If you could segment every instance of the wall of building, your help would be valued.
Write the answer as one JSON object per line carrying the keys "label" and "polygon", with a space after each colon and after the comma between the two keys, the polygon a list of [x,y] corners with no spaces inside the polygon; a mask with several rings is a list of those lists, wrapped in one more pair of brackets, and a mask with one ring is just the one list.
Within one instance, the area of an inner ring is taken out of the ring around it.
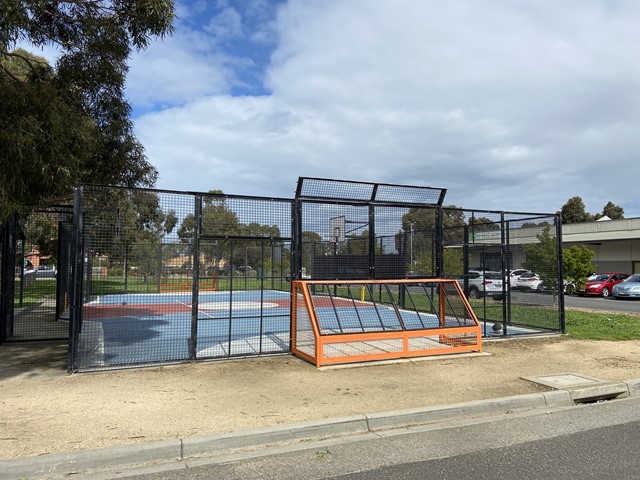
{"label": "wall of building", "polygon": [[569,248],[574,245],[585,246],[594,252],[592,260],[595,271],[610,272],[640,273],[640,239],[634,240],[616,240],[592,242],[563,243],[564,249]]}

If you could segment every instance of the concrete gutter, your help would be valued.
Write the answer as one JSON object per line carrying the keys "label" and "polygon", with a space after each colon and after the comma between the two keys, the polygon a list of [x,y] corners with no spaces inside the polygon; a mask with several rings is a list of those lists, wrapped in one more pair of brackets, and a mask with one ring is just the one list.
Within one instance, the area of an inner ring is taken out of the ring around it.
{"label": "concrete gutter", "polygon": [[252,449],[280,443],[369,433],[410,426],[445,422],[455,420],[541,409],[569,407],[586,402],[640,395],[640,379],[615,384],[600,385],[564,390],[556,390],[538,393],[405,410],[359,415],[284,425],[206,436],[202,436],[56,454],[20,458],[0,461],[0,480],[51,478],[152,464],[162,464],[242,449]]}

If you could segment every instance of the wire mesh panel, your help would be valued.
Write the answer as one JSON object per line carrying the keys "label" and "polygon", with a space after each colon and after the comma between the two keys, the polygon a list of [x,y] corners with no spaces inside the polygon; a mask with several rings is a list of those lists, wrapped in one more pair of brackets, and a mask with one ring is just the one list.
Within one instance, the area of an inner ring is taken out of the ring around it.
{"label": "wire mesh panel", "polygon": [[[296,272],[299,278],[328,279],[384,279],[405,278],[409,276],[435,276],[438,252],[437,245],[437,209],[441,204],[445,193],[445,189],[310,178],[299,178],[296,196],[300,243],[300,271]],[[416,222],[420,214],[433,220]]]}
{"label": "wire mesh panel", "polygon": [[[552,215],[498,212],[445,208],[442,215],[443,231],[443,276],[458,279],[483,326],[483,336],[496,336],[528,334],[563,330],[562,289],[558,289],[562,277],[559,259],[561,245],[557,235],[557,216]],[[528,281],[523,273],[531,277]]]}
{"label": "wire mesh panel", "polygon": [[80,245],[82,288],[74,297],[79,311],[74,317],[73,369],[79,370],[224,357],[289,352],[289,325],[292,201],[237,197],[220,194],[200,194],[93,186],[85,186],[77,193],[81,198],[82,224]]}
{"label": "wire mesh panel", "polygon": [[370,268],[369,215],[368,207],[356,205],[304,203],[301,208],[301,244],[302,276],[322,279],[333,278],[353,279],[368,278],[370,274]]}
{"label": "wire mesh panel", "polygon": [[80,370],[175,361],[189,359],[191,337],[191,320],[192,276],[182,275],[188,269],[193,257],[193,243],[186,232],[193,216],[195,201],[191,195],[95,186],[85,186],[77,193],[82,194],[81,254],[82,260],[82,290],[76,300],[79,314],[74,318],[78,338],[73,338],[74,356],[73,370]]}
{"label": "wire mesh panel", "polygon": [[460,287],[455,280],[434,279],[428,280],[308,281],[296,281],[293,285],[293,295],[296,300],[293,322],[293,353],[319,366],[334,363],[345,363],[446,353],[481,350],[481,334],[478,322]]}
{"label": "wire mesh panel", "polygon": [[[437,209],[430,207],[415,207],[375,206],[375,230],[376,234],[375,253],[376,278],[421,278],[437,276],[437,259],[440,250],[437,243]],[[387,266],[391,262],[395,262],[399,265],[389,273]]]}
{"label": "wire mesh panel", "polygon": [[70,208],[62,206],[39,210],[35,210],[28,214],[16,217],[12,222],[12,239],[7,246],[6,253],[11,252],[7,258],[5,277],[7,281],[4,289],[7,299],[5,335],[7,341],[44,340],[66,339],[68,335],[68,310],[63,298],[64,286],[68,285],[68,271],[64,269],[60,273],[60,261],[66,266],[68,258],[65,254],[70,238],[61,234],[64,225],[70,222],[72,212]]}
{"label": "wire mesh panel", "polygon": [[237,240],[215,241],[202,241],[200,245],[201,251],[216,251],[215,261],[218,265],[208,269],[211,282],[203,286],[201,281],[198,298],[197,358],[214,358],[288,352],[290,348],[290,256],[291,246],[289,242],[269,239],[244,240]]}
{"label": "wire mesh panel", "polygon": [[0,238],[1,251],[0,249],[0,343],[5,342],[10,335],[13,329],[13,318],[16,266],[16,224],[15,219],[11,219],[4,224]]}
{"label": "wire mesh panel", "polygon": [[561,266],[561,240],[558,236],[559,226],[559,218],[555,215],[518,215],[510,214],[505,217],[506,234],[508,241],[509,288],[510,286],[509,310],[506,322],[512,334],[519,332],[526,333],[532,331],[562,331],[564,327],[564,305],[563,301],[564,287]]}
{"label": "wire mesh panel", "polygon": [[376,183],[331,179],[300,177],[296,194],[297,198],[317,199],[351,201],[361,201],[373,203],[412,204],[435,206],[441,205],[447,189],[422,186],[412,186]]}

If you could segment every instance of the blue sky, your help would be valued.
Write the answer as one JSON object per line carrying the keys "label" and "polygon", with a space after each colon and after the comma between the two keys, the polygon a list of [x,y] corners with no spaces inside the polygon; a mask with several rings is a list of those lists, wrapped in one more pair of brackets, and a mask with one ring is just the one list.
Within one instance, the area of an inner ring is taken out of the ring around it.
{"label": "blue sky", "polygon": [[175,36],[154,42],[149,49],[132,57],[127,93],[134,109],[136,133],[145,146],[149,160],[160,170],[159,188],[194,191],[220,189],[228,193],[292,198],[298,176],[307,176],[443,187],[448,189],[446,203],[468,208],[533,212],[556,212],[571,196],[581,196],[589,212],[598,214],[609,200],[623,207],[627,217],[640,216],[640,197],[636,194],[640,169],[640,3],[636,0],[565,0],[557,3],[534,0],[447,0],[301,0],[180,1]]}

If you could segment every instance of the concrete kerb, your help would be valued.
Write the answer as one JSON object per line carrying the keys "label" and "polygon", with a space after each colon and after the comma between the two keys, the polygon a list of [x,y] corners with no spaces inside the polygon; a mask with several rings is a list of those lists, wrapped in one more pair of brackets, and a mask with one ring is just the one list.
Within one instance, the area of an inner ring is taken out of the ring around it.
{"label": "concrete kerb", "polygon": [[282,425],[215,435],[193,437],[57,454],[53,454],[0,461],[0,480],[52,477],[153,464],[168,463],[241,449],[252,449],[280,443],[371,433],[414,425],[437,423],[457,419],[509,413],[537,409],[570,407],[591,397],[610,398],[621,396],[640,395],[640,378],[618,384],[569,390],[557,390],[538,393],[405,410],[328,419],[289,425]]}
{"label": "concrete kerb", "polygon": [[106,470],[116,467],[142,465],[147,463],[176,461],[181,459],[181,440],[167,440],[156,442],[144,443],[64,453],[20,458],[10,460],[0,461],[0,480],[11,479],[36,478],[56,476],[60,477],[75,474]]}

